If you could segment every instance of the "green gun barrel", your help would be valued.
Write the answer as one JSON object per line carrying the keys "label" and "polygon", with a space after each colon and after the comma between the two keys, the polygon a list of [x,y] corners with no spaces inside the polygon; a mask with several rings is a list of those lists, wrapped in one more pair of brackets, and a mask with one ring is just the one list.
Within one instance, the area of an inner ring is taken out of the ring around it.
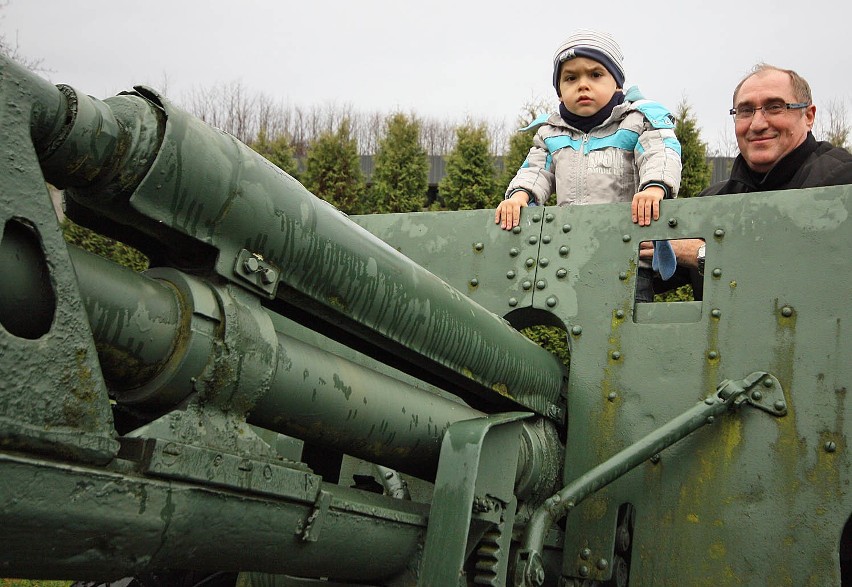
{"label": "green gun barrel", "polygon": [[146,88],[100,101],[62,86],[46,99],[54,116],[36,119],[33,134],[46,137],[35,143],[46,179],[55,185],[67,188],[69,215],[81,223],[130,242],[148,254],[156,264],[164,260],[204,276],[211,272],[263,297],[277,311],[317,327],[368,352],[390,353],[397,367],[446,388],[454,388],[473,404],[514,410],[520,404],[543,415],[558,402],[565,372],[559,361],[524,338],[515,329],[362,228],[237,140],[178,109]]}

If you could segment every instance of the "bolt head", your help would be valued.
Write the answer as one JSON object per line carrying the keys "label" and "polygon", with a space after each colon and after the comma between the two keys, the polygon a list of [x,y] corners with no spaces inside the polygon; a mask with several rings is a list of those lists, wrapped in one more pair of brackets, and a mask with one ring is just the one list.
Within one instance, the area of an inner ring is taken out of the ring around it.
{"label": "bolt head", "polygon": [[261,279],[264,284],[268,285],[274,283],[277,278],[277,274],[276,271],[270,268],[264,268],[261,272]]}
{"label": "bolt head", "polygon": [[256,272],[259,268],[259,262],[255,257],[251,256],[246,258],[244,262],[244,266],[245,270],[252,273]]}

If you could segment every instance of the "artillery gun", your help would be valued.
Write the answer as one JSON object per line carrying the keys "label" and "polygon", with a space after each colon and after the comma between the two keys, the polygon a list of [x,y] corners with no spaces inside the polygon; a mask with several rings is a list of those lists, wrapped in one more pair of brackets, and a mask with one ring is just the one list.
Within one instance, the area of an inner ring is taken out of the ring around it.
{"label": "artillery gun", "polygon": [[[44,80],[0,56],[0,528],[0,575],[69,579],[92,585],[512,585],[525,586],[852,585],[852,470],[849,456],[852,329],[845,314],[852,276],[852,188],[843,187],[665,202],[663,220],[643,229],[631,224],[622,205],[526,209],[516,231],[501,231],[488,210],[346,217],[232,137],[183,112],[144,86],[102,101]],[[640,241],[704,237],[707,272],[701,301],[637,304],[633,298]],[[151,268],[139,274],[65,243],[45,183],[65,188],[68,215],[80,224],[135,246],[151,259]],[[535,323],[563,328],[571,351],[571,371],[517,331]]]}

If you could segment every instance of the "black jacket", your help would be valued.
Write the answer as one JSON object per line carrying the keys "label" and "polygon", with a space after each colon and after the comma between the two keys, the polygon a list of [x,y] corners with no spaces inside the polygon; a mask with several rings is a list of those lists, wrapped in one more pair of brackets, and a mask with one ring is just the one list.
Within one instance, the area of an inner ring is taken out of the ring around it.
{"label": "black jacket", "polygon": [[[783,158],[766,174],[755,173],[748,166],[741,154],[735,159],[729,179],[709,187],[700,193],[699,196],[734,194],[838,185],[852,184],[852,154],[842,148],[835,147],[824,141],[817,141],[809,131],[804,142]],[[678,266],[676,274],[668,281],[655,280],[655,291],[676,287],[685,283],[692,283],[695,300],[701,300],[703,295],[703,277],[693,270]]]}
{"label": "black jacket", "polygon": [[766,174],[755,173],[748,166],[741,154],[734,161],[730,178],[726,181],[711,186],[699,194],[700,196],[783,190],[848,184],[852,184],[852,153],[824,141],[818,142],[809,131],[804,142],[781,160]]}

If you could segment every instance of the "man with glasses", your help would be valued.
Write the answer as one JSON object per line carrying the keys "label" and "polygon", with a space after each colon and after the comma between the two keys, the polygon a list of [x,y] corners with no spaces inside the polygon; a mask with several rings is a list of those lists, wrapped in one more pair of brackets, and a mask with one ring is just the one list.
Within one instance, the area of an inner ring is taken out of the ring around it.
{"label": "man with glasses", "polygon": [[[816,108],[812,102],[811,90],[807,81],[795,72],[759,63],[737,86],[733,95],[733,108],[729,111],[734,120],[736,138],[740,152],[734,162],[730,178],[706,189],[700,195],[717,195],[782,190],[846,184],[852,184],[852,154],[825,141],[817,141],[812,134]],[[698,238],[671,241],[680,268],[686,268],[692,271],[695,297],[701,299],[701,281],[705,254],[704,242]],[[653,248],[640,251],[640,258],[653,258]]]}

